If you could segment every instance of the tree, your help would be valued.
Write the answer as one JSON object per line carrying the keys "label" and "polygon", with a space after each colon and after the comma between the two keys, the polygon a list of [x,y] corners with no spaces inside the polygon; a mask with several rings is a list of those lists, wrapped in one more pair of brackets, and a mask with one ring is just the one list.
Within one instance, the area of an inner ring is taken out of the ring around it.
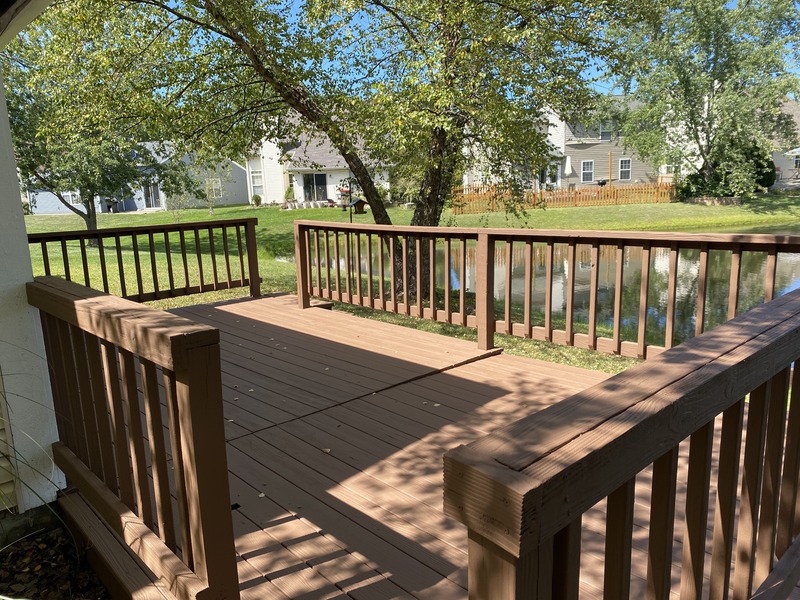
{"label": "tree", "polygon": [[[70,15],[70,7],[62,4],[54,7],[13,42],[2,56],[7,89],[7,102],[18,168],[25,187],[50,191],[71,211],[82,218],[90,231],[97,228],[96,200],[103,198],[121,200],[132,195],[135,187],[155,179],[167,194],[196,187],[184,163],[170,158],[173,150],[169,144],[148,142],[150,134],[139,115],[135,119],[117,111],[117,102],[108,102],[116,91],[107,79],[95,79],[94,73],[108,63],[102,59],[106,48],[90,37],[78,53],[71,31],[53,23]],[[81,209],[71,201],[73,192],[78,192]]]}
{"label": "tree", "polygon": [[225,156],[240,156],[263,139],[287,140],[305,133],[327,136],[350,168],[372,210],[376,223],[391,223],[371,174],[380,166],[402,165],[404,175],[416,181],[414,225],[436,225],[458,172],[477,162],[517,190],[551,158],[545,134],[548,110],[564,116],[580,113],[593,93],[584,75],[596,61],[614,55],[614,47],[601,33],[609,21],[627,21],[639,8],[639,0],[557,0],[535,4],[521,0],[361,0],[346,3],[323,0],[259,2],[251,0],[72,0],[61,14],[72,39],[82,40],[83,49],[104,48],[103,52],[89,52],[85,67],[101,84],[119,91],[115,95],[101,94],[106,116],[140,118],[186,149],[209,148]]}
{"label": "tree", "polygon": [[794,0],[672,0],[659,18],[642,21],[614,32],[614,36],[631,60],[625,77],[616,80],[630,93],[632,101],[622,113],[623,129],[626,140],[640,155],[656,164],[679,166],[694,192],[721,195],[749,193],[757,189],[759,180],[771,167],[768,157],[776,142],[792,144],[795,131],[792,120],[780,110],[789,95],[798,93],[798,79],[791,69],[797,62],[800,15]]}

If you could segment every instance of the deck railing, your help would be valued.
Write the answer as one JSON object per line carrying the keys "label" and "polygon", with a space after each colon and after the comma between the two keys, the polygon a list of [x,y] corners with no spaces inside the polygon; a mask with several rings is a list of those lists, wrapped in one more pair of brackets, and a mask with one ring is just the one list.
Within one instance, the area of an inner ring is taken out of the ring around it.
{"label": "deck railing", "polygon": [[260,293],[256,238],[256,218],[115,228],[32,234],[28,235],[35,275],[55,275],[125,298],[141,302],[217,290],[249,286],[251,296],[258,297]]}
{"label": "deck railing", "polygon": [[[572,188],[543,189],[536,192],[525,192],[521,200],[522,206],[527,208],[540,207],[555,208],[605,206],[631,204],[669,203],[675,199],[675,187],[670,183],[652,183],[634,184],[624,184],[599,186],[595,184]],[[458,186],[452,190],[452,212],[457,215],[504,211],[512,200],[509,193],[492,185],[480,185]]]}
{"label": "deck railing", "polygon": [[[800,510],[798,480],[800,472],[800,373],[791,367],[800,356],[800,292],[796,291],[762,306],[573,397],[445,455],[445,512],[469,526],[469,598],[498,600],[577,599],[581,586],[592,588],[593,595],[615,600],[631,597],[666,600],[672,591],[682,598],[776,599],[789,597],[800,575]],[[581,565],[604,565],[603,581],[581,581]],[[650,506],[648,516],[633,506]]]}
{"label": "deck railing", "polygon": [[482,348],[492,348],[495,332],[643,358],[652,357],[800,284],[800,237],[757,234],[686,234],[626,232],[394,227],[296,221],[295,230],[299,305],[308,307],[311,296],[475,328]]}
{"label": "deck railing", "polygon": [[28,301],[41,312],[60,441],[53,446],[54,459],[70,481],[107,523],[178,598],[239,598],[227,478],[218,330],[210,327],[53,277],[40,277],[28,286]]}

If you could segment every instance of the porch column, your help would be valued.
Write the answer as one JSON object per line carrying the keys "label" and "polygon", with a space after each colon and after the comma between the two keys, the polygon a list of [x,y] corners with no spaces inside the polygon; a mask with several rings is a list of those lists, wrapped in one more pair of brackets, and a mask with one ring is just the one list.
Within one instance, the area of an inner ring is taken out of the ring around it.
{"label": "porch column", "polygon": [[[51,460],[50,446],[57,438],[51,391],[40,324],[37,311],[28,306],[24,284],[32,280],[31,263],[22,209],[20,188],[17,176],[3,83],[0,75],[0,195],[0,311],[0,457],[9,456],[15,469],[16,502],[21,512],[54,500],[57,488],[64,486],[64,479]],[[0,483],[4,480],[5,471],[0,467]]]}

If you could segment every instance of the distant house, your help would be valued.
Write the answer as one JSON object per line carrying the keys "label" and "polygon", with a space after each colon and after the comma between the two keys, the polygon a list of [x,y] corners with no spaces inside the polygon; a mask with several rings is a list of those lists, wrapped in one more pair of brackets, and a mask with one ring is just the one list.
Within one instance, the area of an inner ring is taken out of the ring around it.
{"label": "distant house", "polygon": [[[205,190],[208,200],[212,201],[214,206],[244,204],[248,203],[246,168],[233,161],[226,161],[211,169],[199,169],[196,177],[199,189]],[[98,213],[116,212],[114,213],[167,209],[167,199],[157,180],[138,186],[132,194],[128,193],[115,197],[100,197],[95,200],[96,209]],[[30,189],[25,193],[32,214],[71,214],[70,210],[51,192],[41,189]],[[187,208],[208,206],[206,198],[189,197],[182,206]],[[64,194],[66,200],[81,211],[83,204],[77,191]],[[191,160],[187,156],[180,160],[187,163]]]}
{"label": "distant house", "polygon": [[[569,123],[551,113],[546,134],[551,148],[551,160],[549,165],[533,175],[533,187],[544,186],[551,188],[574,188],[609,183],[620,185],[654,183],[670,178],[662,175],[650,165],[641,159],[627,146],[614,123],[597,123],[593,124]],[[464,174],[464,185],[491,183],[491,178],[482,174],[480,169],[473,168]]]}
{"label": "distant house", "polygon": [[[772,153],[772,158],[776,168],[776,178],[775,187],[781,188],[794,187],[800,187],[800,147],[794,147],[788,148],[784,147],[777,150]],[[793,119],[797,133],[800,132],[800,103],[789,99],[782,107],[782,111]]]}
{"label": "distant house", "polygon": [[[247,162],[248,197],[252,199],[253,195],[260,195],[264,204],[282,204],[286,202],[340,203],[349,196],[348,182],[352,179],[352,174],[341,155],[334,149],[327,137],[320,136],[313,138],[302,136],[299,142],[279,144],[269,141],[263,142],[257,155],[251,156]],[[388,170],[379,168],[373,175],[376,185],[389,188]]]}

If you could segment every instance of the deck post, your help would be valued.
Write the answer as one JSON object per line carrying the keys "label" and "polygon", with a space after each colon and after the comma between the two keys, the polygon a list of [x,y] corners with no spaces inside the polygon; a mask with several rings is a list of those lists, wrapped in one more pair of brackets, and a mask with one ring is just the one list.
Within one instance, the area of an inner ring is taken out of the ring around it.
{"label": "deck post", "polygon": [[310,307],[310,282],[308,266],[309,255],[307,231],[299,222],[295,222],[294,226],[295,256],[297,279],[297,287],[298,307],[304,309]]}
{"label": "deck post", "polygon": [[468,587],[470,600],[545,600],[549,595],[537,585],[539,566],[538,552],[524,552],[522,556],[517,557],[498,546],[472,529],[468,529]]}
{"label": "deck post", "polygon": [[261,296],[260,286],[261,282],[259,271],[257,252],[256,229],[257,219],[249,219],[246,223],[245,227],[246,245],[250,286],[250,293],[251,297],[256,298]]}
{"label": "deck post", "polygon": [[487,350],[494,348],[495,319],[494,314],[494,240],[487,232],[479,232],[476,250],[476,313],[478,349]]}

